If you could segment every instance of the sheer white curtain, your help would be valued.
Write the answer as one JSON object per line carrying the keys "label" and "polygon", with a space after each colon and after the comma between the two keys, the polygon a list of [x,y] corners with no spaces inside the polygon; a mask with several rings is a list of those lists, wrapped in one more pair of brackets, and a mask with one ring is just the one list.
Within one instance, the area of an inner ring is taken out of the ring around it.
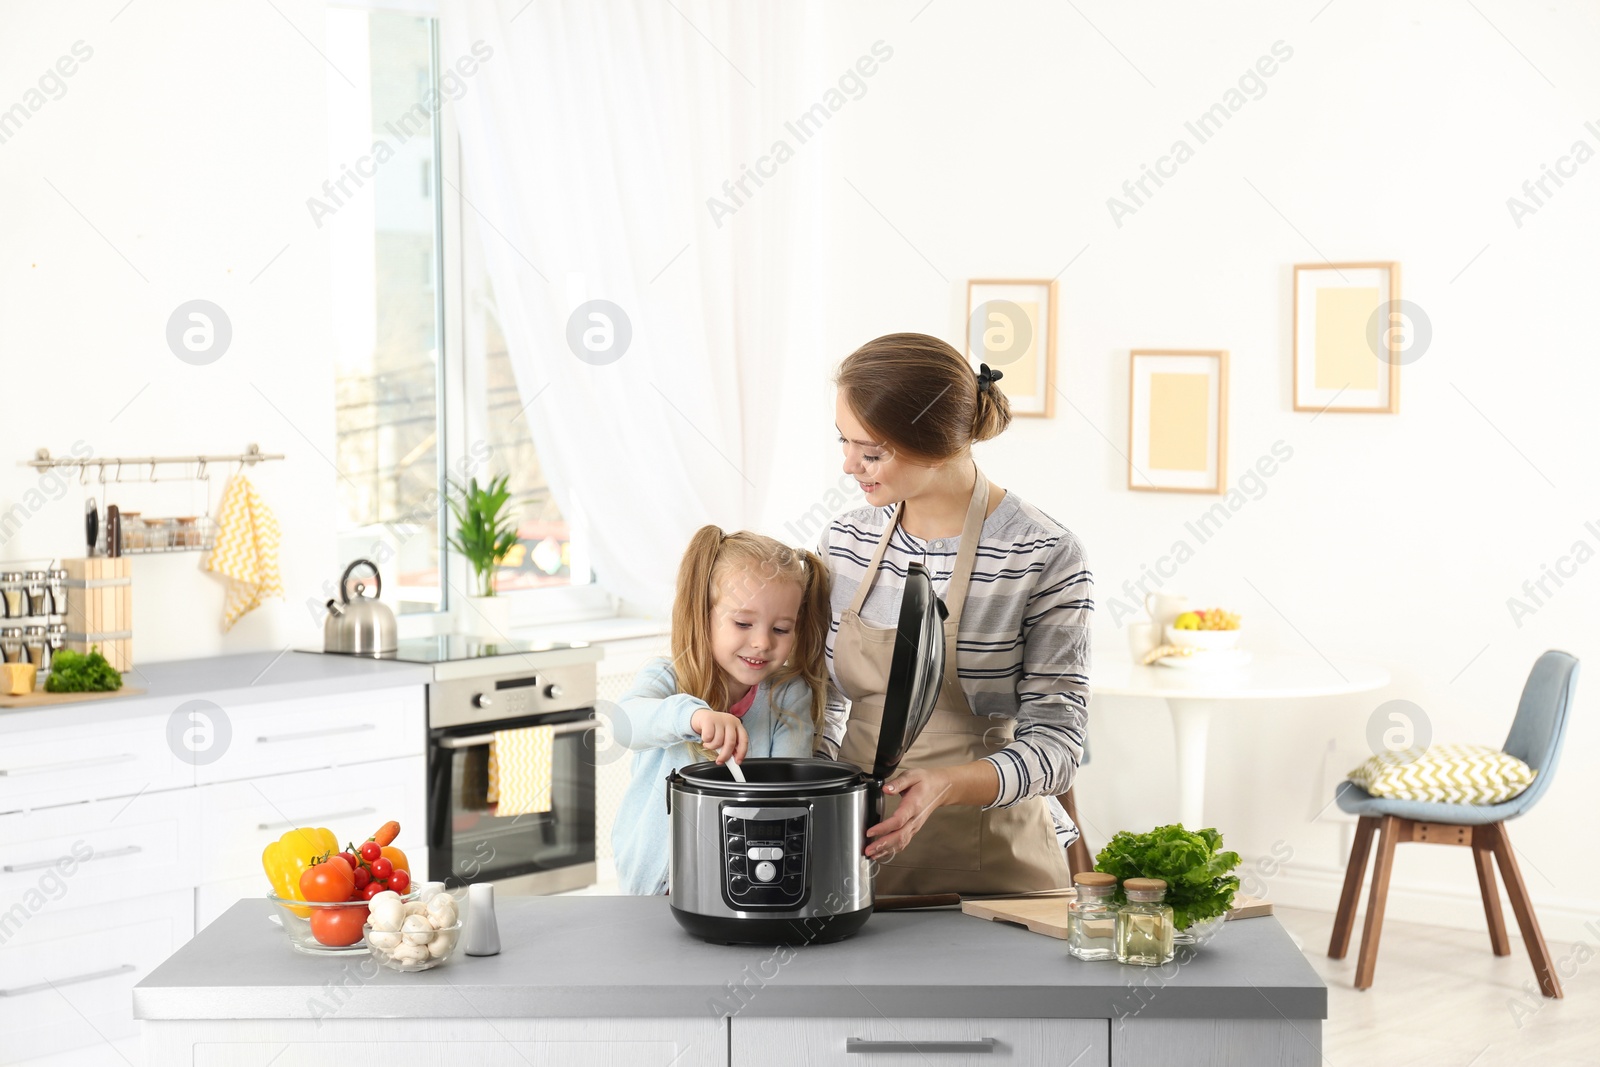
{"label": "sheer white curtain", "polygon": [[[648,611],[666,611],[679,557],[694,529],[707,522],[737,529],[762,511],[785,366],[815,352],[821,324],[818,198],[822,148],[796,144],[783,125],[819,92],[805,5],[645,0],[535,0],[529,4],[446,0],[440,5],[442,72],[471,56],[453,105],[461,133],[466,224],[481,226],[486,265],[535,444],[562,512],[585,514],[595,575],[611,592]],[[606,319],[585,319],[592,348],[569,346],[569,319],[586,301],[609,300],[625,314],[632,337],[621,357],[607,363]],[[727,191],[781,139],[790,141],[791,159],[763,164],[770,177]],[[707,208],[714,196],[733,212]]]}

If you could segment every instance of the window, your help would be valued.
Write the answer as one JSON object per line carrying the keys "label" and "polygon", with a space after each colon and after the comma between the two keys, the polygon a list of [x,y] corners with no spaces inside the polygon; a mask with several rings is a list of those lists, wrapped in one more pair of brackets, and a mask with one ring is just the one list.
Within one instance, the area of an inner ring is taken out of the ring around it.
{"label": "window", "polygon": [[[470,590],[465,560],[452,559],[446,538],[449,513],[442,503],[452,481],[508,475],[519,539],[496,572],[495,590],[515,597],[514,618],[519,622],[611,613],[611,601],[595,586],[582,546],[581,517],[561,514],[537,456],[482,258],[480,224],[455,193],[463,184],[450,103],[435,113],[440,62],[436,21],[393,11],[328,7],[330,180],[314,212],[330,236],[335,334],[337,461],[342,509],[338,526],[339,559],[373,559],[385,578],[384,598],[404,613],[440,612],[449,606],[449,589]],[[488,460],[474,467],[482,443],[489,445]]]}
{"label": "window", "polygon": [[446,605],[440,576],[444,558],[439,501],[442,488],[442,274],[435,115],[424,103],[434,79],[434,21],[392,12],[329,8],[327,12],[329,71],[329,179],[311,210],[327,233],[331,250],[336,390],[336,457],[342,506],[337,529],[339,560],[372,559],[387,581],[384,597],[402,613],[439,611]]}

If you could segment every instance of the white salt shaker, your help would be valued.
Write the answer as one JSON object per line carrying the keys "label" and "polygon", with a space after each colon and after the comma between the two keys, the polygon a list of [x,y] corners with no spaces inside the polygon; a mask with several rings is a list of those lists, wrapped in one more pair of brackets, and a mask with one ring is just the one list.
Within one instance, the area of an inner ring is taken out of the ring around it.
{"label": "white salt shaker", "polygon": [[494,888],[492,883],[471,883],[468,888],[468,907],[464,935],[464,953],[470,956],[488,956],[500,954],[500,942],[494,906]]}

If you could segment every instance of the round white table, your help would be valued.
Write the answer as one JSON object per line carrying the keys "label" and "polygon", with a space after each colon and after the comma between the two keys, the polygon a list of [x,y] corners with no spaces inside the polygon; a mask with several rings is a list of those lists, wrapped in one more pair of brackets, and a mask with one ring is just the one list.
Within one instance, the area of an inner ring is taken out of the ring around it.
{"label": "round white table", "polygon": [[1293,700],[1355,693],[1382,688],[1391,680],[1387,669],[1377,664],[1345,661],[1334,665],[1318,656],[1253,652],[1251,661],[1241,667],[1222,669],[1181,669],[1157,665],[1141,666],[1125,659],[1096,663],[1091,672],[1091,697],[1155,697],[1165,699],[1174,722],[1180,822],[1190,830],[1202,828],[1208,727],[1212,709],[1217,703],[1259,700]]}

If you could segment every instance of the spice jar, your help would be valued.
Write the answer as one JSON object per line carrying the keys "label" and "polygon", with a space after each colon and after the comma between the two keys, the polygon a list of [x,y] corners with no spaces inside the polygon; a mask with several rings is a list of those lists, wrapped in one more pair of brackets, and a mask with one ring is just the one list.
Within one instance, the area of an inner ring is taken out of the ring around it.
{"label": "spice jar", "polygon": [[33,617],[42,617],[47,615],[49,610],[46,583],[47,575],[45,570],[32,570],[25,573],[25,584],[28,614]]}
{"label": "spice jar", "polygon": [[1174,954],[1173,908],[1163,902],[1167,885],[1162,879],[1130,878],[1122,883],[1128,901],[1118,909],[1115,927],[1117,958],[1120,963],[1150,966],[1159,966],[1171,960]]}
{"label": "spice jar", "polygon": [[67,571],[63,568],[52,568],[47,573],[47,588],[50,596],[51,606],[51,614],[63,617],[67,615],[67,598],[66,583],[68,576]]}
{"label": "spice jar", "polygon": [[200,529],[196,526],[197,517],[193,516],[185,517],[179,516],[176,521],[178,525],[178,541],[181,546],[186,548],[201,547]]}
{"label": "spice jar", "polygon": [[6,627],[0,629],[0,653],[6,663],[18,663],[25,662],[24,653],[23,627]]}
{"label": "spice jar", "polygon": [[1077,897],[1068,905],[1068,947],[1071,956],[1087,961],[1116,959],[1116,909],[1111,899],[1117,884],[1116,876],[1101,872],[1083,872],[1073,876]]}
{"label": "spice jar", "polygon": [[26,661],[32,664],[40,671],[48,670],[48,653],[49,649],[45,625],[29,625],[24,630],[24,646],[26,653]]}
{"label": "spice jar", "polygon": [[0,573],[0,594],[4,594],[4,617],[18,619],[27,616],[25,599],[26,593],[24,573],[15,571]]}
{"label": "spice jar", "polygon": [[141,518],[141,512],[119,509],[119,534],[120,550],[124,552],[143,550],[147,545],[144,522]]}
{"label": "spice jar", "polygon": [[49,650],[48,654],[52,663],[56,654],[63,648],[66,642],[66,623],[54,623],[47,626],[47,642]]}

